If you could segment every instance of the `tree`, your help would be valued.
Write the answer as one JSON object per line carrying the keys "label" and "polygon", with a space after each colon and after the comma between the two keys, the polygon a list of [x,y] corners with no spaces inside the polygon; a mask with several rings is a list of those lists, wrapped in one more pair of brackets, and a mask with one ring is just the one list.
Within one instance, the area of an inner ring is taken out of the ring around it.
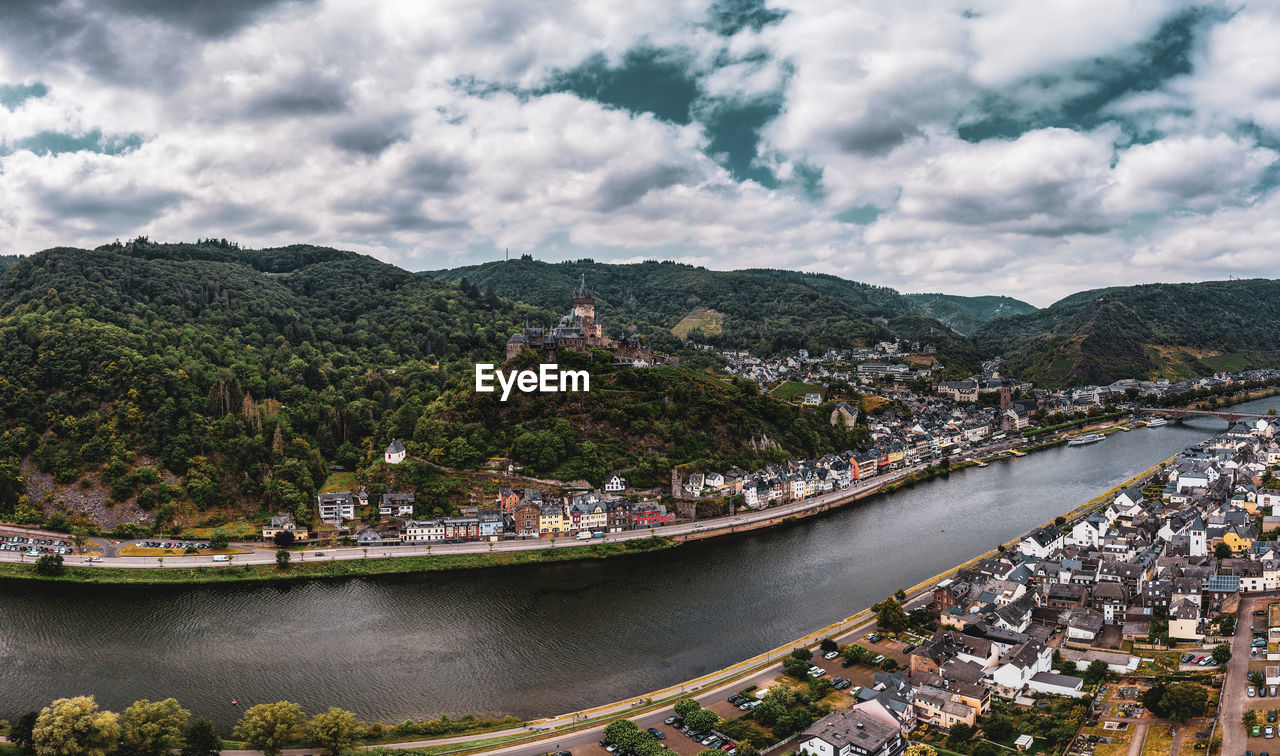
{"label": "tree", "polygon": [[1214,549],[1214,556],[1220,560],[1229,558],[1232,554],[1231,548],[1224,542],[1219,542]]}
{"label": "tree", "polygon": [[1104,661],[1099,659],[1091,662],[1086,669],[1083,677],[1086,685],[1094,685],[1103,681],[1107,678],[1109,671],[1108,664]]}
{"label": "tree", "polygon": [[37,718],[32,731],[33,750],[37,756],[104,756],[114,749],[120,735],[119,715],[113,712],[100,710],[92,695],[54,700],[51,705],[42,709]]}
{"label": "tree", "polygon": [[1219,664],[1225,664],[1232,658],[1232,652],[1228,644],[1223,643],[1217,645],[1213,648],[1212,655],[1213,659]]}
{"label": "tree", "polygon": [[797,648],[790,651],[790,656],[795,659],[802,661],[810,661],[813,657],[813,653],[811,650],[804,648]]}
{"label": "tree", "polygon": [[275,559],[277,566],[282,569],[285,569],[289,567],[291,559],[291,555],[289,551],[285,549],[279,549],[276,554]]}
{"label": "tree", "polygon": [[638,731],[638,727],[635,723],[625,719],[620,719],[612,722],[604,728],[603,734],[605,739],[612,743],[618,744],[627,738],[629,734]]}
{"label": "tree", "polygon": [[824,652],[836,651],[839,647],[838,643],[833,638],[824,638],[820,644],[820,649]]}
{"label": "tree", "polygon": [[968,742],[975,736],[976,732],[974,727],[964,723],[957,723],[951,727],[947,740],[948,744],[955,745]]}
{"label": "tree", "polygon": [[904,588],[899,588],[893,593],[893,598],[900,604],[905,603],[907,598]]}
{"label": "tree", "polygon": [[39,713],[35,711],[28,711],[16,720],[10,727],[8,737],[11,743],[18,748],[22,754],[34,754],[34,745],[32,737],[33,730]]}
{"label": "tree", "polygon": [[276,703],[260,704],[247,709],[234,729],[233,734],[236,739],[242,740],[252,747],[262,750],[268,756],[279,756],[284,745],[297,739],[305,716],[300,706],[291,702],[281,701]]}
{"label": "tree", "polygon": [[1258,723],[1258,719],[1257,710],[1249,709],[1244,712],[1242,719],[1242,723],[1247,729]]}
{"label": "tree", "polygon": [[47,576],[55,576],[63,574],[64,570],[63,557],[58,554],[43,554],[36,559],[35,564],[35,569],[37,574]]}
{"label": "tree", "polygon": [[1247,676],[1250,683],[1255,686],[1260,686],[1264,684],[1265,680],[1264,673],[1260,670],[1253,670]]}
{"label": "tree", "polygon": [[155,702],[144,699],[135,702],[125,710],[121,718],[122,740],[129,753],[141,756],[161,756],[180,746],[184,729],[190,719],[190,712],[182,708],[176,699],[170,698]]}
{"label": "tree", "polygon": [[222,550],[226,549],[230,541],[230,534],[222,528],[218,528],[213,531],[209,540],[210,548],[216,550]]}
{"label": "tree", "polygon": [[788,657],[783,660],[783,665],[784,670],[787,674],[800,680],[804,680],[808,677],[809,663],[792,657]]}
{"label": "tree", "polygon": [[316,746],[326,749],[332,756],[336,756],[342,751],[355,742],[365,726],[353,713],[336,707],[330,707],[327,712],[317,714],[306,724],[306,736],[309,742]]}
{"label": "tree", "polygon": [[883,629],[895,632],[905,630],[909,625],[909,619],[898,600],[894,597],[890,597],[872,606],[872,610],[876,612],[878,626]]}
{"label": "tree", "polygon": [[1168,686],[1161,700],[1161,705],[1165,710],[1168,717],[1180,722],[1185,722],[1189,718],[1201,716],[1207,711],[1208,691],[1202,686],[1197,684],[1189,683],[1178,683]]}
{"label": "tree", "polygon": [[1054,523],[1056,527],[1060,528],[1066,524],[1066,518],[1060,515],[1055,518]]}
{"label": "tree", "polygon": [[678,700],[673,707],[675,714],[683,718],[689,714],[702,708],[698,702],[690,698]]}
{"label": "tree", "polygon": [[276,531],[273,537],[274,544],[278,547],[283,548],[293,545],[296,539],[295,535],[292,531],[280,529]]}
{"label": "tree", "polygon": [[696,756],[723,756],[723,751],[716,749],[703,749],[698,752]]}
{"label": "tree", "polygon": [[708,730],[715,726],[719,721],[720,717],[712,711],[705,709],[701,709],[690,714],[685,720],[686,725],[696,730]]}
{"label": "tree", "polygon": [[1009,717],[1002,713],[997,712],[989,716],[982,725],[982,730],[986,738],[990,740],[997,741],[1006,739],[1014,732],[1012,723]]}
{"label": "tree", "polygon": [[904,756],[937,756],[936,750],[928,745],[921,743],[910,745],[904,752]]}
{"label": "tree", "polygon": [[186,744],[182,750],[182,756],[218,756],[222,748],[222,742],[216,731],[212,722],[203,718],[197,718],[191,721],[185,736]]}
{"label": "tree", "polygon": [[869,663],[871,659],[875,656],[871,651],[858,644],[851,644],[844,649],[843,654],[844,657],[855,662],[860,662]]}

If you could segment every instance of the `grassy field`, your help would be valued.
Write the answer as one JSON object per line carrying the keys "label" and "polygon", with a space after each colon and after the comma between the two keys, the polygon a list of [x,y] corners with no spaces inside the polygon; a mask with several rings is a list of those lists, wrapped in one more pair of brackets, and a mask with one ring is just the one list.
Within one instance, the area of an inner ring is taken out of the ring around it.
{"label": "grassy field", "polygon": [[217,567],[135,569],[125,568],[88,568],[69,566],[61,576],[40,576],[35,573],[33,566],[8,563],[0,564],[0,579],[18,579],[58,582],[129,584],[172,584],[227,583],[272,580],[292,580],[353,577],[386,574],[400,574],[498,567],[606,558],[628,554],[661,550],[674,547],[674,542],[663,538],[645,538],[613,544],[596,544],[563,548],[499,553],[447,554],[410,557],[310,562],[294,562],[288,569],[281,569],[272,564]]}
{"label": "grassy field", "polygon": [[353,472],[331,472],[320,489],[320,493],[330,493],[342,491],[354,491],[353,486],[357,475]]}
{"label": "grassy field", "polygon": [[698,307],[693,310],[681,319],[671,330],[672,334],[679,338],[686,338],[695,329],[700,329],[705,336],[718,335],[723,332],[724,315],[714,310]]}
{"label": "grassy field", "polygon": [[803,399],[804,394],[812,392],[826,395],[826,388],[820,385],[812,384],[806,384],[794,381],[785,381],[773,390],[771,393],[773,397],[781,401],[798,401]]}

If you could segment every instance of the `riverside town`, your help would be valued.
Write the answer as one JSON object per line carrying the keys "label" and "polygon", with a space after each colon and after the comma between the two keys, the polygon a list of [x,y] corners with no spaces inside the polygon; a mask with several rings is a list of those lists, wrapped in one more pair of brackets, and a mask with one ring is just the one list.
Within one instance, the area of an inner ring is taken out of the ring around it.
{"label": "riverside town", "polygon": [[0,756],[1273,756],[1280,756],[1280,41],[1280,2],[1092,2],[691,0],[663,3],[400,2],[90,2],[8,3],[0,16]]}

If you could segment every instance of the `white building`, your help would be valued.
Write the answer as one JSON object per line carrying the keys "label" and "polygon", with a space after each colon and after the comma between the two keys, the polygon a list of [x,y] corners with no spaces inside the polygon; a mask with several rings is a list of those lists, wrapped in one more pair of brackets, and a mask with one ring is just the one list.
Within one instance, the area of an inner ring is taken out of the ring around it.
{"label": "white building", "polygon": [[406,454],[406,449],[403,443],[398,439],[394,439],[386,449],[384,453],[384,461],[388,464],[398,464],[404,461]]}

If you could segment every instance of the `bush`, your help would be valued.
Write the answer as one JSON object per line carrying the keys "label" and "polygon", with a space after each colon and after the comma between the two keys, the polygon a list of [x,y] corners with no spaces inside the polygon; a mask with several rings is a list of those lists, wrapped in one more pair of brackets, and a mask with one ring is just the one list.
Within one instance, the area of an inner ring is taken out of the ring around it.
{"label": "bush", "polygon": [[37,574],[47,576],[57,576],[62,574],[65,570],[62,555],[56,554],[44,554],[37,558],[35,562],[35,569]]}

